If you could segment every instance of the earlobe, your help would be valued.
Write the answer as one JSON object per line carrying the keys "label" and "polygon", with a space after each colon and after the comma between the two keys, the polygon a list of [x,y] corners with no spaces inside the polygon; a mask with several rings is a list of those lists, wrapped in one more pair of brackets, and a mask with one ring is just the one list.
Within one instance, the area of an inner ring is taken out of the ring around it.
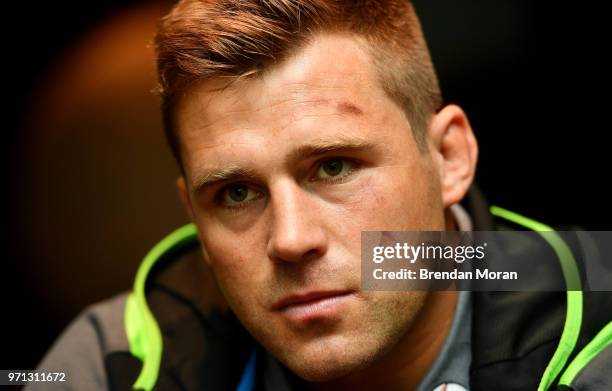
{"label": "earlobe", "polygon": [[189,194],[189,190],[188,190],[184,176],[179,176],[176,181],[177,188],[179,197],[187,214],[188,214],[190,221],[194,221],[193,215],[193,211],[191,205]]}
{"label": "earlobe", "polygon": [[459,202],[465,195],[474,178],[478,153],[478,148],[476,140],[466,115],[462,109],[454,104],[445,107],[435,115],[430,124],[429,133],[430,149],[439,169],[443,204],[445,208]]}

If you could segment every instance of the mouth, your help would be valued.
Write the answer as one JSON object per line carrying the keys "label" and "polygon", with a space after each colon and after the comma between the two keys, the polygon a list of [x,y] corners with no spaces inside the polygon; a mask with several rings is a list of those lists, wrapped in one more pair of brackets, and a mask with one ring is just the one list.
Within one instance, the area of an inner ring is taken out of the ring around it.
{"label": "mouth", "polygon": [[346,290],[341,291],[313,291],[302,294],[291,295],[277,302],[273,308],[291,320],[301,322],[319,319],[331,318],[337,315],[342,307],[347,304],[354,296],[355,291]]}

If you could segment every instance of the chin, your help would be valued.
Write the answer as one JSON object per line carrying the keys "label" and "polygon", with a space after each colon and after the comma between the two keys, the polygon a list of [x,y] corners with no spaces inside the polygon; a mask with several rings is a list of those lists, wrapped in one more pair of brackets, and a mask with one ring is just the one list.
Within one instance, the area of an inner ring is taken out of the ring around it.
{"label": "chin", "polygon": [[365,349],[363,345],[356,343],[344,346],[327,342],[316,344],[319,346],[302,349],[298,349],[289,357],[283,357],[281,360],[287,368],[299,377],[307,381],[314,382],[326,382],[336,380],[360,371],[370,365],[378,355]]}
{"label": "chin", "polygon": [[295,366],[288,366],[289,369],[297,376],[309,382],[327,382],[339,379],[356,372],[366,366],[358,364],[346,362],[337,362],[329,363],[324,360],[315,360],[315,362],[302,362]]}

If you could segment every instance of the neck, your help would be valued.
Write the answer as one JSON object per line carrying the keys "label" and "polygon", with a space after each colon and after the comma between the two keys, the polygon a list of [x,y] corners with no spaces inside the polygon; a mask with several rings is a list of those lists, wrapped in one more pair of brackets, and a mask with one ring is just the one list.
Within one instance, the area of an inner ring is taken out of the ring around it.
{"label": "neck", "polygon": [[450,329],[454,316],[457,298],[457,291],[436,291],[430,292],[424,306],[419,315],[408,331],[391,351],[375,363],[361,371],[331,382],[311,384],[312,390],[351,390],[355,389],[366,390],[415,390],[435,360],[441,349]]}
{"label": "neck", "polygon": [[[454,291],[435,291],[429,293],[424,306],[415,321],[400,341],[392,350],[376,363],[358,373],[326,383],[311,384],[312,389],[317,391],[350,389],[373,390],[414,390],[422,380],[434,362],[440,351],[447,336],[454,318],[458,292]],[[446,230],[456,230],[457,226],[450,208],[445,209],[445,222]]]}
{"label": "neck", "polygon": [[453,212],[451,211],[450,207],[449,207],[445,209],[444,213],[446,230],[449,231],[453,231],[458,229],[457,223],[456,223]]}

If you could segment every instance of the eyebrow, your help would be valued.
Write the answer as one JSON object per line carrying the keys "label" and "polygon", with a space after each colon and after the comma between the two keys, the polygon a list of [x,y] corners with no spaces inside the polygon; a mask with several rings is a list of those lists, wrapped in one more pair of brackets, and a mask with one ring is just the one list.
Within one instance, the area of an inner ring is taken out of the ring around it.
{"label": "eyebrow", "polygon": [[256,178],[256,174],[254,170],[245,168],[235,165],[231,165],[226,167],[212,170],[202,175],[198,175],[194,178],[192,187],[195,194],[206,188],[218,183],[225,182],[234,179],[252,179]]}
{"label": "eyebrow", "polygon": [[[368,141],[356,138],[335,137],[333,140],[319,139],[313,141],[305,145],[300,146],[291,151],[286,158],[286,162],[290,165],[298,161],[303,160],[330,153],[337,152],[364,152],[373,151],[376,147],[376,145]],[[194,193],[197,193],[208,187],[212,186],[216,184],[233,180],[254,180],[259,177],[255,170],[232,164],[222,168],[212,170],[201,175],[195,177],[192,185]]]}
{"label": "eyebrow", "polygon": [[305,145],[300,146],[289,153],[287,161],[292,162],[299,160],[303,160],[317,156],[334,152],[363,151],[365,152],[374,150],[376,147],[374,143],[358,138],[336,137],[332,140],[322,139],[318,139]]}

